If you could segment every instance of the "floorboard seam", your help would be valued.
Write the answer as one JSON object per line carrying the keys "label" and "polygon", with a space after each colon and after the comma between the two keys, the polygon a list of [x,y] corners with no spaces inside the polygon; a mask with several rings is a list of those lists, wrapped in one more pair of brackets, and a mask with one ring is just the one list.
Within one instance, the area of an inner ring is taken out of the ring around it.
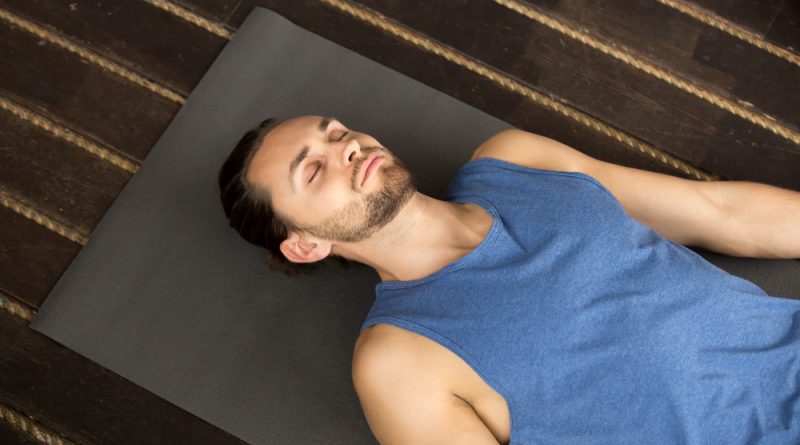
{"label": "floorboard seam", "polygon": [[0,188],[0,205],[1,205],[34,222],[67,239],[83,246],[88,242],[89,234],[71,227],[29,204],[25,203],[20,199]]}
{"label": "floorboard seam", "polygon": [[700,86],[689,79],[670,72],[638,56],[632,51],[618,44],[614,46],[603,42],[597,37],[586,31],[581,31],[576,29],[563,19],[557,19],[534,8],[514,0],[491,0],[505,7],[618,60],[664,82],[767,130],[795,144],[800,146],[800,132],[779,123],[777,119],[762,111],[753,111],[729,99]]}
{"label": "floorboard seam", "polygon": [[233,32],[227,29],[224,25],[205,18],[183,6],[179,5],[175,3],[163,0],[141,0],[146,3],[172,14],[182,19],[187,22],[192,24],[220,37],[231,40],[233,36]]}
{"label": "floorboard seam", "polygon": [[706,24],[767,52],[788,62],[800,67],[800,56],[778,45],[772,43],[761,37],[757,34],[746,29],[712,12],[701,7],[682,0],[656,0],[664,5],[691,17],[700,22]]}
{"label": "floorboard seam", "polygon": [[39,25],[0,7],[0,18],[6,22],[66,50],[99,67],[167,99],[182,105],[185,103],[186,98],[162,85],[148,79],[126,67],[100,54],[72,42],[68,39],[44,28]]}
{"label": "floorboard seam", "polygon": [[68,142],[83,149],[91,154],[120,168],[130,173],[135,174],[139,167],[137,164],[114,152],[110,149],[102,146],[90,140],[86,137],[58,123],[54,120],[13,101],[0,93],[0,108],[29,123],[46,131],[57,138]]}
{"label": "floorboard seam", "polygon": [[32,310],[28,306],[17,299],[5,293],[0,292],[0,307],[8,313],[30,323],[36,315],[36,311]]}

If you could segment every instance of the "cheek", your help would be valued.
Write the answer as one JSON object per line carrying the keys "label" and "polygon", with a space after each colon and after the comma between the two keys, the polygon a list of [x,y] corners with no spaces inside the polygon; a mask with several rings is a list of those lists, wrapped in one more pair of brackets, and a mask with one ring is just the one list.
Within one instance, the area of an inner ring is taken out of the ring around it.
{"label": "cheek", "polygon": [[349,182],[350,178],[344,178],[333,180],[333,178],[326,178],[326,180],[320,181],[317,188],[307,201],[310,206],[319,209],[337,209],[342,207],[354,199],[354,193]]}
{"label": "cheek", "polygon": [[358,184],[353,184],[359,180],[355,178],[352,168],[345,171],[339,171],[334,173],[330,172],[317,180],[320,182],[316,184],[315,194],[322,195],[334,199],[338,197],[343,198],[351,198],[358,194]]}

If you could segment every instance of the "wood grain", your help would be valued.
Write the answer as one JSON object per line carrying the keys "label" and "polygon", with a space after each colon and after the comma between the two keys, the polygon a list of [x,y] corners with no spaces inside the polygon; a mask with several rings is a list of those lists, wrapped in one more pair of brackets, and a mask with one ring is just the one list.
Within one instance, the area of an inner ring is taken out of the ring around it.
{"label": "wood grain", "polygon": [[774,19],[766,35],[766,39],[792,51],[795,54],[800,55],[800,2],[793,0],[785,0]]}
{"label": "wood grain", "polygon": [[5,111],[0,110],[0,166],[0,183],[5,190],[29,202],[33,202],[42,212],[67,223],[86,233],[90,233],[114,201],[131,176],[131,174]]}
{"label": "wood grain", "polygon": [[748,28],[758,33],[763,35],[767,33],[782,4],[792,2],[784,0],[692,0],[693,3],[715,13],[724,18]]}
{"label": "wood grain", "polygon": [[12,28],[4,22],[0,22],[0,58],[3,62],[3,68],[0,72],[0,94],[6,91],[12,92],[40,113],[54,117],[68,127],[103,145],[111,147],[137,160],[143,160],[180,106],[81,59],[66,51],[17,28]]}
{"label": "wood grain", "polygon": [[39,308],[55,284],[80,250],[81,246],[0,205],[0,279],[0,290],[35,308]]}
{"label": "wood grain", "polygon": [[[754,110],[763,112],[796,129],[800,126],[800,113],[796,112],[796,103],[800,103],[800,77],[797,66],[788,61],[742,41],[724,32],[709,26],[658,2],[642,2],[638,0],[572,0],[559,2],[547,11],[573,21],[594,34],[615,44],[629,48],[642,57],[659,64],[707,89],[737,102],[746,103]],[[543,8],[546,3],[541,0],[527,0],[527,3]]]}
{"label": "wood grain", "polygon": [[[74,41],[90,48],[115,61],[186,96],[190,93],[227,41],[140,0],[115,0],[111,2],[100,2],[93,0],[72,0],[68,2],[55,2],[51,0],[3,0],[3,7],[30,20],[55,30]],[[206,2],[210,5],[218,3],[221,10],[225,2]]]}

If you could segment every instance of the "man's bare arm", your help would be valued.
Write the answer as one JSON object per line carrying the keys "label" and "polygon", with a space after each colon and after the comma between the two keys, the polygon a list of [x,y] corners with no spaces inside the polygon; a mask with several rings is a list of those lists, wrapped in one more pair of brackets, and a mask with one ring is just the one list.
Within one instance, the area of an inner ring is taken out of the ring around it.
{"label": "man's bare arm", "polygon": [[631,217],[654,229],[666,238],[684,245],[696,246],[733,256],[772,258],[800,258],[800,193],[759,183],[740,181],[709,181],[693,180],[619,165],[596,159],[555,140],[518,129],[508,129],[497,133],[477,148],[472,158],[491,157],[526,166],[552,170],[582,172],[598,180],[619,200]]}
{"label": "man's bare arm", "polygon": [[718,181],[717,192],[727,227],[735,233],[729,238],[738,240],[737,244],[729,247],[741,256],[764,258],[800,258],[800,192],[760,183],[745,181]]}

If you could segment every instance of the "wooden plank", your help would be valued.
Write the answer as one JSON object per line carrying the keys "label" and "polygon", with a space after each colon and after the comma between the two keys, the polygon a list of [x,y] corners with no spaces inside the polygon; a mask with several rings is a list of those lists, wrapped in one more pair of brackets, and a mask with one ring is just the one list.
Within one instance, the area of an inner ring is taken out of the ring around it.
{"label": "wooden plank", "polygon": [[[585,112],[696,165],[728,178],[770,183],[800,190],[800,177],[793,172],[800,171],[800,150],[791,142],[765,129],[740,119],[728,120],[728,112],[705,101],[558,33],[489,0],[458,5],[446,1],[430,2],[382,2],[367,0],[360,2],[403,24],[490,65],[546,93],[552,93]],[[475,35],[488,37],[477,39]]]}
{"label": "wooden plank", "polygon": [[728,91],[735,82],[734,78],[722,71],[704,66],[692,58],[697,39],[709,27],[680,12],[655,1],[627,0],[601,0],[591,3],[586,0],[572,0],[553,4],[545,0],[527,0],[524,2],[540,9],[555,17],[562,17],[575,23],[588,30],[593,34],[636,51],[641,55],[670,67],[695,78],[703,79],[716,86],[722,91]]}
{"label": "wooden plank", "polygon": [[[68,2],[54,2],[50,0],[3,0],[3,7],[15,13],[67,36],[74,41],[97,51],[105,56],[187,96],[228,41],[140,0],[116,0],[112,2],[98,2],[94,0],[72,0]],[[219,1],[219,6],[213,9],[222,11],[227,3]]]}
{"label": "wooden plank", "polygon": [[787,0],[782,5],[766,35],[767,39],[783,47],[792,51],[796,54],[800,55],[800,2]]}
{"label": "wooden plank", "polygon": [[35,418],[46,427],[63,433],[78,443],[111,445],[118,444],[164,444],[245,445],[242,441],[196,417],[29,328],[25,323],[0,311],[0,349],[4,350],[0,358],[0,400],[7,400],[11,405]]}
{"label": "wooden plank", "polygon": [[35,204],[36,208],[88,234],[92,231],[130,178],[131,174],[62,139],[58,138],[4,110],[0,110],[0,186],[4,190]]}
{"label": "wooden plank", "polygon": [[726,19],[748,28],[757,33],[763,35],[768,31],[781,6],[784,2],[791,3],[791,1],[781,0],[691,0],[691,2],[708,10],[713,12]]}
{"label": "wooden plank", "polygon": [[39,39],[31,34],[9,25],[3,21],[0,25],[0,58],[3,62],[3,68],[0,72],[0,94],[9,95],[10,91],[44,115],[55,117],[69,127],[92,138],[102,144],[116,149],[137,160],[143,160],[181,106],[83,60],[73,54]]}
{"label": "wooden plank", "polygon": [[4,206],[0,206],[0,277],[0,290],[29,305],[38,309],[60,277],[80,250],[81,246],[14,212]]}
{"label": "wooden plank", "polygon": [[719,33],[710,29],[697,40],[694,56],[708,67],[729,73],[737,79],[731,91],[734,97],[753,104],[753,108],[762,110],[783,124],[796,130],[800,127],[800,116],[797,105],[800,101],[800,67],[752,46],[743,43],[738,39],[726,33]]}
{"label": "wooden plank", "polygon": [[312,0],[289,2],[277,0],[244,0],[228,22],[233,27],[239,26],[255,5],[266,7],[282,15],[300,26],[406,75],[520,128],[550,137],[572,146],[594,157],[618,164],[686,177],[690,176],[647,156],[623,146],[616,140],[508,90],[482,76],[447,61],[352,17]]}
{"label": "wooden plank", "polygon": [[576,0],[559,2],[548,8],[551,2],[543,0],[526,0],[531,4],[548,12],[575,22],[595,35],[629,48],[642,56],[690,79],[694,82],[735,102],[743,101],[796,129],[800,128],[800,113],[796,112],[796,103],[800,103],[800,68],[787,60],[776,56],[752,45],[744,44],[738,39],[658,2],[644,2],[640,0]]}

